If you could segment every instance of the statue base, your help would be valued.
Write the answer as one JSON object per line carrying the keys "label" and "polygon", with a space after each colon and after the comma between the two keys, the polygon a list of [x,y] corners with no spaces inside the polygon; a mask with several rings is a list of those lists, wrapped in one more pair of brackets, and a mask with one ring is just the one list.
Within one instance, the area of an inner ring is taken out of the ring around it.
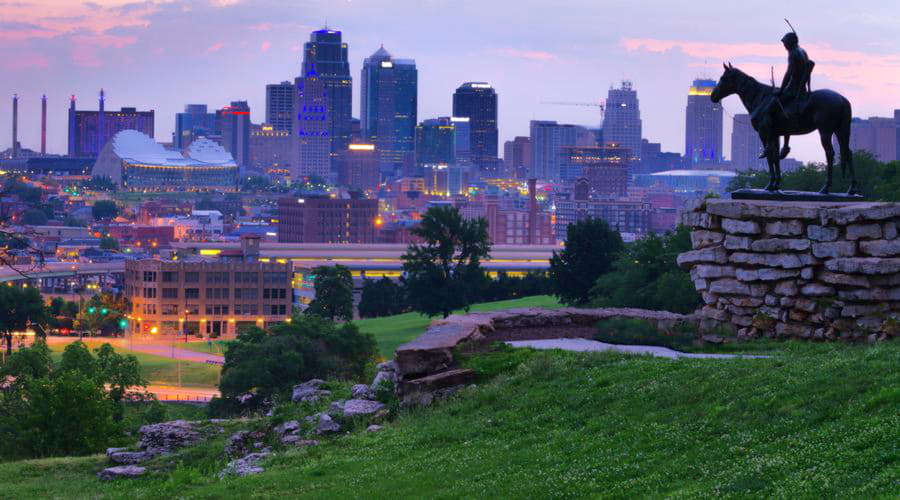
{"label": "statue base", "polygon": [[824,194],[815,192],[793,191],[769,191],[762,189],[740,189],[729,193],[732,200],[758,200],[781,201],[820,202],[856,202],[865,201],[865,197],[859,194],[833,193]]}

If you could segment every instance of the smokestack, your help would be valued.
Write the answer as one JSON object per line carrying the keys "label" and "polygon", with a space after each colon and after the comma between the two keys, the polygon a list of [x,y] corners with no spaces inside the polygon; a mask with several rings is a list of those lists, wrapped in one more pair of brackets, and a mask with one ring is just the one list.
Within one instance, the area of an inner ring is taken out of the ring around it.
{"label": "smokestack", "polygon": [[18,119],[18,98],[16,94],[13,97],[12,136],[12,158],[16,158],[18,155],[18,141],[17,137]]}
{"label": "smokestack", "polygon": [[536,244],[537,207],[536,194],[536,179],[532,178],[528,180],[529,204],[528,220],[529,222],[528,235],[528,244]]}
{"label": "smokestack", "polygon": [[98,157],[104,145],[104,113],[105,105],[104,107],[105,95],[104,90],[101,88],[99,96],[99,109],[98,116],[97,139],[97,143],[96,152]]}
{"label": "smokestack", "polygon": [[67,152],[68,156],[75,156],[76,150],[75,137],[76,119],[75,121],[76,113],[76,96],[71,94],[70,105],[68,113],[68,145]]}
{"label": "smokestack", "polygon": [[42,95],[41,120],[41,149],[40,151],[42,156],[46,155],[46,139],[47,99],[46,95]]}

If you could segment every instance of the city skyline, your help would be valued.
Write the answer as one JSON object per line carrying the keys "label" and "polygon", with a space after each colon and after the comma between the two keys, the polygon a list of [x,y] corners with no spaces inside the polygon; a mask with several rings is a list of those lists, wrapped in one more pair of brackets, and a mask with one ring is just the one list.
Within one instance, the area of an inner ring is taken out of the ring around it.
{"label": "city skyline", "polygon": [[[596,126],[602,121],[597,109],[542,106],[540,101],[565,98],[597,102],[621,78],[631,79],[641,101],[644,138],[662,143],[664,151],[680,151],[684,138],[684,87],[697,77],[718,78],[723,58],[765,80],[772,65],[779,80],[786,58],[778,40],[786,29],[780,16],[788,15],[797,27],[802,44],[818,64],[812,78],[814,88],[830,87],[849,95],[857,117],[890,116],[900,97],[900,61],[891,20],[900,19],[900,7],[874,7],[865,16],[841,5],[822,7],[829,15],[803,16],[811,1],[780,8],[779,15],[764,14],[766,8],[723,7],[716,13],[703,6],[659,4],[656,9],[622,4],[598,7],[581,1],[550,7],[535,3],[520,3],[513,23],[495,26],[513,4],[433,1],[423,5],[396,1],[394,9],[382,9],[374,2],[323,3],[311,2],[289,6],[268,0],[228,0],[131,4],[107,0],[94,4],[73,5],[45,0],[40,5],[53,8],[54,16],[44,16],[28,2],[4,4],[0,25],[0,65],[6,73],[0,101],[0,150],[10,146],[12,94],[19,94],[19,136],[23,148],[40,149],[40,95],[48,95],[48,153],[65,153],[67,104],[71,93],[78,97],[80,109],[94,109],[100,87],[107,89],[107,109],[131,107],[156,111],[156,138],[171,138],[175,115],[188,103],[205,103],[214,110],[234,100],[248,100],[254,124],[264,121],[265,85],[299,75],[303,40],[325,24],[342,31],[349,46],[351,75],[360,71],[363,59],[383,42],[395,53],[417,60],[420,76],[419,120],[449,115],[453,91],[464,81],[488,81],[500,96],[500,143],[526,133],[531,119]],[[817,138],[805,137],[793,142],[795,156],[806,161],[822,161]],[[454,37],[451,45],[432,35],[458,17],[465,20],[469,37]],[[725,100],[725,152],[729,151],[731,116],[743,112],[737,100]],[[396,25],[380,22],[400,9],[406,22]],[[353,115],[359,117],[359,88],[354,85]],[[617,9],[615,25],[607,12]]]}

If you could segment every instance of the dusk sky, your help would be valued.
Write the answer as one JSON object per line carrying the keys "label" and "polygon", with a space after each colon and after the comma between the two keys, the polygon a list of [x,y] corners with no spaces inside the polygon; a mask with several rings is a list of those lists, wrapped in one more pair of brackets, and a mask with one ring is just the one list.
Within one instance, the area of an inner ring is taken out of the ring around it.
{"label": "dusk sky", "polygon": [[[788,17],[797,29],[802,45],[817,64],[811,81],[814,88],[832,88],[850,98],[856,117],[892,116],[900,101],[900,4],[882,1],[716,2],[646,1],[420,0],[183,0],[132,2],[119,1],[28,0],[0,2],[0,151],[11,144],[11,96],[20,96],[20,141],[25,148],[39,149],[40,95],[45,92],[49,99],[48,150],[53,153],[66,153],[66,112],[70,94],[77,95],[79,109],[96,109],[99,88],[107,90],[107,110],[127,106],[156,110],[156,139],[169,143],[176,114],[188,103],[206,103],[212,110],[234,100],[249,100],[254,124],[264,121],[264,85],[294,78],[299,73],[302,46],[312,30],[326,26],[340,30],[349,46],[354,84],[353,116],[359,116],[359,77],[362,61],[382,44],[396,57],[415,59],[419,70],[419,120],[450,114],[452,91],[463,81],[487,81],[494,85],[500,97],[499,122],[501,141],[528,134],[528,120],[542,119],[596,126],[602,121],[598,108],[542,105],[540,101],[595,101],[605,98],[609,86],[625,78],[633,81],[639,96],[645,138],[663,144],[663,150],[683,153],[686,92],[697,76],[719,78],[723,59],[768,82],[771,65],[779,82],[787,59],[778,39],[788,30],[782,18]],[[806,161],[823,161],[817,136],[795,140],[793,156]],[[725,150],[729,153],[731,115],[744,111],[734,96],[726,101]]]}

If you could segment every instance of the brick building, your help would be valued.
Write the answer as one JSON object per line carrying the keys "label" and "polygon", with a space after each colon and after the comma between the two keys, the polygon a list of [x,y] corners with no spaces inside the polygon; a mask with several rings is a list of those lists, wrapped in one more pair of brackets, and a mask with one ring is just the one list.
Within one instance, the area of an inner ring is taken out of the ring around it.
{"label": "brick building", "polygon": [[378,199],[350,199],[332,198],[322,195],[294,198],[281,198],[278,203],[278,242],[330,243],[373,243],[377,242],[376,220],[378,216]]}

